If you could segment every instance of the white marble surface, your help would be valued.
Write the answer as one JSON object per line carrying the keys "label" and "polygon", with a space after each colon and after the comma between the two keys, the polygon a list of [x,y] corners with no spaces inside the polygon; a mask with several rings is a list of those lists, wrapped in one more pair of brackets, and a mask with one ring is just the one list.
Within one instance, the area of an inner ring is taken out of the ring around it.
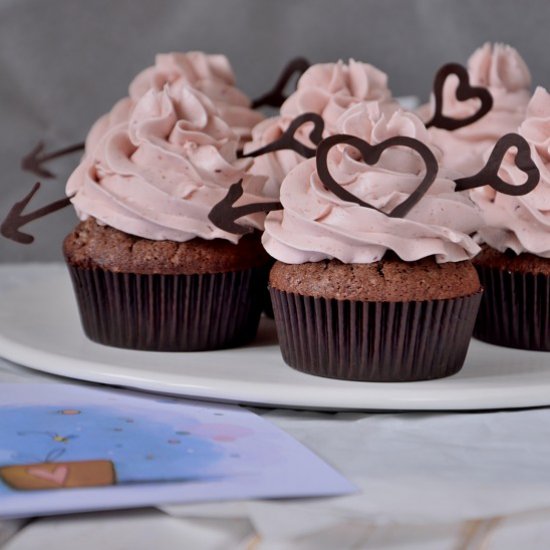
{"label": "white marble surface", "polygon": [[[390,414],[324,413],[254,409],[308,446],[361,487],[361,495],[341,498],[206,504],[46,518],[26,522],[10,521],[0,522],[0,541],[7,550],[37,549],[54,542],[56,550],[73,549],[151,549],[153,540],[158,548],[180,548],[182,543],[197,548],[396,548],[427,549],[456,548],[513,549],[521,542],[527,549],[547,548],[550,532],[550,410],[542,409],[484,414]],[[56,383],[60,380],[0,360],[0,380],[21,383],[32,380]]]}
{"label": "white marble surface", "polygon": [[[155,509],[86,514],[21,521],[0,521],[0,543],[6,550],[17,550],[53,547],[57,550],[181,548],[260,548],[264,549],[307,548],[462,549],[486,549],[547,548],[550,535],[550,409],[538,409],[482,413],[386,413],[382,414],[309,412],[286,410],[253,409],[301,441],[361,488],[361,494],[342,498],[267,501],[171,506]],[[0,359],[0,381],[21,383],[41,381],[58,384],[60,379],[35,372]]]}

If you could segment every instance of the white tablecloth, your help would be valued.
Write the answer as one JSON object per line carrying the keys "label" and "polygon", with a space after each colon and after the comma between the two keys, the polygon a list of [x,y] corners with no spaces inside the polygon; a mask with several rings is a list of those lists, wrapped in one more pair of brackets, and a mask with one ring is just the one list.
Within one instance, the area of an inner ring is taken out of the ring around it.
{"label": "white tablecloth", "polygon": [[[550,547],[550,409],[542,409],[465,414],[453,413],[323,413],[286,410],[253,409],[305,444],[361,488],[361,494],[339,498],[220,503],[163,507],[159,509],[82,514],[25,521],[0,521],[0,543],[8,550],[34,549],[51,547],[57,550],[180,548],[317,548],[452,549],[456,548],[511,549],[546,549]],[[59,379],[0,360],[0,381],[60,383]]]}
{"label": "white tablecloth", "polygon": [[[38,549],[55,542],[55,550],[113,548],[151,549],[155,545],[159,548],[180,548],[183,542],[198,548],[406,548],[423,550],[449,548],[516,549],[521,544],[530,549],[547,548],[550,538],[550,411],[546,409],[506,412],[463,414],[390,414],[324,413],[254,409],[308,446],[361,487],[362,494],[342,498],[168,506],[161,509],[84,514],[35,520],[31,522],[11,521],[0,522],[0,540],[8,550]],[[54,383],[60,380],[0,360],[0,381],[20,382],[43,380]]]}

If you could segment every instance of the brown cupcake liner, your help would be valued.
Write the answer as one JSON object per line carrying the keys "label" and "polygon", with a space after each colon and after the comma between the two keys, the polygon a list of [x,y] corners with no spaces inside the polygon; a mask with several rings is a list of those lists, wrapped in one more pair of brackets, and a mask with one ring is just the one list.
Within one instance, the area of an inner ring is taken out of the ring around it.
{"label": "brown cupcake liner", "polygon": [[68,264],[85,333],[92,341],[111,346],[140,350],[163,351],[196,351],[235,347],[245,344],[255,337],[262,309],[261,294],[266,285],[267,267],[255,268],[239,271],[213,274],[173,275],[118,273],[106,270],[81,268]]}
{"label": "brown cupcake liner", "polygon": [[474,331],[474,337],[489,343],[501,346],[529,350],[550,351],[550,277],[546,275],[515,272],[480,265],[476,266],[481,283],[485,290]]}
{"label": "brown cupcake liner", "polygon": [[445,377],[458,372],[463,365],[469,345],[482,292],[454,299],[400,302],[370,302],[317,298],[271,289],[276,325],[283,358],[288,365],[305,373],[332,378],[377,382],[415,381]]}
{"label": "brown cupcake liner", "polygon": [[[263,294],[263,312],[269,319],[274,319],[274,313],[271,298],[270,292],[268,287],[266,283],[266,285]],[[270,258],[269,267],[270,271],[273,266],[276,260]]]}
{"label": "brown cupcake liner", "polygon": [[266,286],[266,289],[263,295],[263,312],[268,318],[273,319],[274,319],[274,314],[273,307],[270,294]]}

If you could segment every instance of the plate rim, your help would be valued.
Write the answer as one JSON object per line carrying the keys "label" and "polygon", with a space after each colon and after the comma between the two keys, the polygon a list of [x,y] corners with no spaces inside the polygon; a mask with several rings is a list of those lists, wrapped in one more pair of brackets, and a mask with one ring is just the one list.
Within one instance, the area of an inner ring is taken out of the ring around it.
{"label": "plate rim", "polygon": [[[300,398],[297,394],[304,392],[304,386],[298,385],[294,388],[285,385],[286,394],[276,399],[265,387],[259,387],[257,382],[238,379],[227,384],[223,392],[209,385],[207,379],[187,374],[179,376],[165,373],[163,381],[154,380],[149,369],[149,377],[144,377],[142,370],[134,371],[126,365],[115,365],[57,354],[12,340],[3,333],[0,314],[0,355],[10,361],[38,371],[67,378],[189,398],[264,407],[334,411],[451,411],[494,410],[550,406],[550,377],[545,384],[528,383],[511,388],[509,384],[493,386],[481,385],[477,388],[468,379],[452,378],[421,382],[379,383],[354,382],[312,377],[327,388],[314,387],[314,391],[323,393],[323,398]],[[61,269],[62,263],[35,264],[5,264],[0,267],[1,272],[13,269],[36,270],[38,266],[50,268],[52,273]],[[337,394],[344,392],[345,398],[351,393],[357,394],[360,388],[364,388],[367,403],[345,402]],[[438,393],[440,382],[453,384],[458,387],[445,398],[444,405]],[[416,398],[409,388],[424,385],[423,391]],[[117,347],[117,352],[152,353],[156,359],[163,353],[121,350]],[[459,396],[465,385],[469,399]],[[496,347],[480,342],[476,342],[476,346]],[[63,289],[54,279],[51,284]],[[544,352],[521,352],[531,354],[544,354]],[[109,368],[116,368],[115,372],[108,373]],[[312,375],[297,373],[308,378]],[[69,283],[68,291],[73,292]],[[504,390],[505,395],[497,395]]]}

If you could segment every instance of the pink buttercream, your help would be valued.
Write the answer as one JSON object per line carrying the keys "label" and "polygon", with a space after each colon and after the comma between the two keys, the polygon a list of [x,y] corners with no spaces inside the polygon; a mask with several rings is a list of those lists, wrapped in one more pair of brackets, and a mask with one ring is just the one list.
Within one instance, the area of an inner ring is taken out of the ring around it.
{"label": "pink buttercream", "polygon": [[[477,188],[470,192],[471,198],[481,209],[484,220],[484,226],[479,232],[480,239],[501,252],[510,249],[517,253],[528,252],[546,258],[550,258],[550,95],[543,87],[538,87],[528,105],[526,117],[517,131],[530,143],[532,157],[540,172],[541,177],[538,186],[525,196],[511,196],[496,192],[490,187]],[[509,183],[518,184],[525,182],[525,175],[514,166],[514,153],[510,152],[505,158],[499,175]]]}
{"label": "pink buttercream", "polygon": [[[338,119],[347,108],[358,103],[375,101],[388,107],[396,105],[387,86],[387,75],[371,65],[350,59],[348,64],[341,62],[315,65],[309,68],[298,81],[297,90],[289,96],[281,108],[280,115],[264,120],[253,129],[252,141],[245,145],[245,152],[253,151],[279,138],[296,116],[307,112],[313,112],[321,115],[325,122],[325,137],[334,133]],[[251,172],[268,176],[267,193],[273,197],[278,197],[280,185],[287,173],[295,166],[303,161],[302,157],[291,151],[281,151],[256,158]],[[312,145],[308,138],[311,125],[305,125],[295,137],[307,144]]]}
{"label": "pink buttercream", "polygon": [[[439,175],[429,190],[405,218],[392,218],[383,213],[341,200],[324,187],[317,174],[315,159],[310,159],[295,167],[284,179],[281,189],[281,201],[285,210],[270,213],[266,220],[263,241],[268,252],[278,260],[291,264],[317,261],[336,258],[345,263],[369,263],[380,260],[389,249],[407,262],[430,256],[441,262],[468,260],[478,253],[479,248],[469,235],[478,229],[481,222],[479,214],[466,195],[454,192],[455,182]],[[331,173],[347,190],[368,203],[386,212],[391,210],[411,194],[421,181],[425,171],[421,158],[410,149],[399,147],[389,149],[384,152],[378,164],[370,166],[363,162],[353,147],[341,146],[332,149],[328,160]],[[429,134],[422,122],[416,115],[400,110],[386,111],[375,103],[354,105],[343,114],[336,125],[338,132],[355,135],[374,145],[396,135],[414,137],[430,146]]]}
{"label": "pink buttercream", "polygon": [[[468,71],[471,85],[487,87],[493,98],[493,108],[484,117],[472,124],[454,131],[448,131],[431,127],[432,140],[443,150],[443,166],[465,175],[473,174],[483,167],[483,154],[495,144],[501,136],[516,129],[523,119],[530,94],[531,77],[527,66],[517,51],[512,47],[498,43],[494,44],[487,43],[474,52],[468,62]],[[444,114],[457,118],[465,118],[477,111],[479,103],[474,100],[459,102],[455,95],[458,79],[453,76],[447,79],[443,92],[444,104]],[[422,106],[418,112],[425,122],[431,118],[433,111],[433,96],[431,104]]]}
{"label": "pink buttercream", "polygon": [[[113,127],[102,133],[94,147],[71,176],[67,185],[67,195],[73,195],[72,201],[81,220],[91,216],[103,223],[127,233],[154,240],[170,240],[182,242],[198,237],[206,239],[224,238],[232,242],[238,242],[238,236],[223,231],[213,225],[207,218],[211,208],[225,196],[230,185],[244,177],[244,195],[237,203],[263,202],[261,192],[265,179],[245,174],[252,161],[237,159],[238,136],[221,116],[213,102],[203,93],[191,87],[179,86],[176,92],[167,85],[161,90],[149,89],[130,110],[127,100],[117,105],[110,116],[117,121]],[[263,229],[263,213],[241,218],[240,224]],[[117,117],[119,109],[123,116]]]}
{"label": "pink buttercream", "polygon": [[137,101],[150,90],[160,91],[166,89],[170,95],[179,98],[182,87],[192,86],[208,97],[215,105],[221,118],[236,132],[243,141],[250,139],[252,128],[264,118],[262,114],[252,109],[250,99],[241,91],[235,87],[235,77],[227,58],[222,55],[208,55],[201,52],[190,52],[186,53],[178,53],[158,54],[155,59],[155,65],[147,68],[138,74],[129,86],[129,96],[119,101],[111,112],[101,117],[92,128],[86,143],[86,150],[91,152],[104,133],[116,124],[128,119],[130,112]]}

